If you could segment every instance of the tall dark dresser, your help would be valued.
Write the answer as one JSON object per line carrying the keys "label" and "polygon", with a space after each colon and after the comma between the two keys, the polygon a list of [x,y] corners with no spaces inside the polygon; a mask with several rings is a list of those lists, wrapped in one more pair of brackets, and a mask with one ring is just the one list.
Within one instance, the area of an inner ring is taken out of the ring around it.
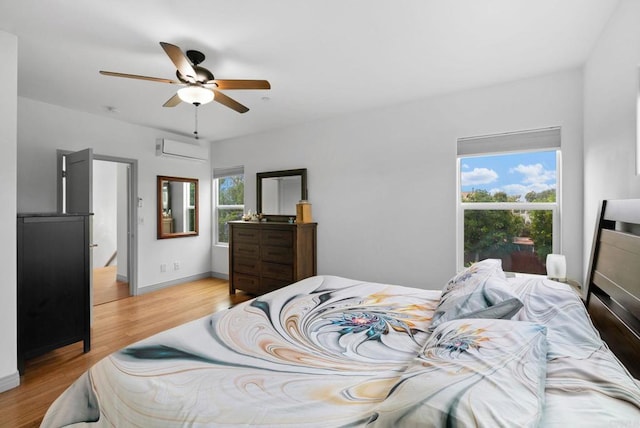
{"label": "tall dark dresser", "polygon": [[24,370],[24,360],[43,354],[59,347],[82,341],[84,353],[90,350],[90,215],[44,214],[18,214],[17,223],[17,283],[18,367],[21,374]]}
{"label": "tall dark dresser", "polygon": [[317,223],[254,222],[232,221],[228,223],[230,229],[229,254],[229,280],[230,294],[235,294],[236,288],[252,294],[260,295],[288,285],[292,283],[317,274]]}

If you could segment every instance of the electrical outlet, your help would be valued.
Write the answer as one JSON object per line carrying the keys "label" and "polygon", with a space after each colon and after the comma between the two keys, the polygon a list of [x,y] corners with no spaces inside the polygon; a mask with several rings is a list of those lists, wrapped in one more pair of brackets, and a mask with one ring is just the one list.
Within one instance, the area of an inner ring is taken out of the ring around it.
{"label": "electrical outlet", "polygon": [[180,263],[179,261],[175,261],[174,264],[174,270],[179,270],[180,268]]}
{"label": "electrical outlet", "polygon": [[166,272],[166,268],[167,268],[166,264],[161,264],[160,267],[160,271],[162,272]]}

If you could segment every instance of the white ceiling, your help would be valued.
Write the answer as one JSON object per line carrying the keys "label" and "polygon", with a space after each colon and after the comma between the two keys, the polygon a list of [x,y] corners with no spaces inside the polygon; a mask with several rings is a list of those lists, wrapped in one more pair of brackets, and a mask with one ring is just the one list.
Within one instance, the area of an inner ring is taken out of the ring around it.
{"label": "white ceiling", "polygon": [[194,127],[194,107],[183,103],[172,109],[161,105],[175,93],[175,85],[102,76],[97,71],[104,70],[175,79],[175,68],[160,46],[160,41],[176,44],[184,50],[198,49],[208,56],[203,64],[219,79],[269,79],[271,91],[224,91],[251,109],[242,115],[215,102],[199,107],[199,131],[201,138],[211,141],[288,126],[339,114],[412,101],[428,96],[526,78],[582,65],[619,0],[188,0],[3,0],[0,4],[0,29],[18,36],[19,57],[19,96],[169,131],[191,137]]}

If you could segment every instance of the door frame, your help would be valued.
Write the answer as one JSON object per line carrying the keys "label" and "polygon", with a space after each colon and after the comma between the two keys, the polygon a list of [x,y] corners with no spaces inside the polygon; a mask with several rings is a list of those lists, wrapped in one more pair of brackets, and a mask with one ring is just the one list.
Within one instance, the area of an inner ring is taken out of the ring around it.
{"label": "door frame", "polygon": [[[138,296],[138,223],[136,220],[138,217],[138,208],[140,199],[138,196],[138,160],[94,153],[92,159],[97,160],[127,164],[129,168],[128,191],[127,233],[128,239],[127,245],[129,292],[130,296]],[[61,174],[57,174],[57,206],[58,212],[62,212],[62,178]],[[62,160],[64,156],[75,151],[67,150],[57,149],[57,171],[62,171]]]}

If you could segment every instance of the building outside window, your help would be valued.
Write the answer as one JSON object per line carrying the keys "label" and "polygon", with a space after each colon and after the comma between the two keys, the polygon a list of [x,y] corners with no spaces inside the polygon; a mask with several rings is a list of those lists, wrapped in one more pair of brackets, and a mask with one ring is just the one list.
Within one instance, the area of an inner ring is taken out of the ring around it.
{"label": "building outside window", "polygon": [[545,264],[547,253],[560,253],[560,213],[559,204],[561,191],[560,180],[560,128],[540,130],[462,139],[458,141],[458,269],[485,258],[501,258],[504,271],[538,274],[546,274]]}
{"label": "building outside window", "polygon": [[214,188],[215,193],[214,197],[215,227],[216,244],[228,244],[229,240],[229,232],[228,221],[240,220],[244,211],[244,167],[228,168],[214,169]]}

